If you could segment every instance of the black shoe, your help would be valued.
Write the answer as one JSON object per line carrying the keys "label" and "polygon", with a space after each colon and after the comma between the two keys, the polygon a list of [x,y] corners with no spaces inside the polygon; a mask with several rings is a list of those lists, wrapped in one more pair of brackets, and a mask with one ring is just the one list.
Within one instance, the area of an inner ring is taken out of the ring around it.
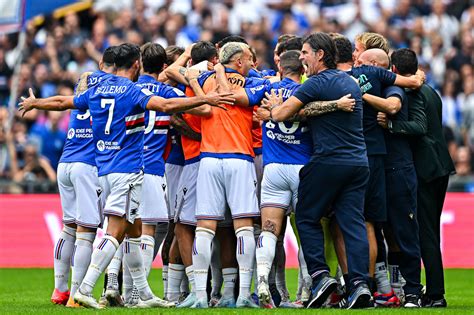
{"label": "black shoe", "polygon": [[445,298],[437,299],[436,300],[432,299],[427,295],[424,295],[421,300],[421,306],[423,307],[432,308],[430,307],[437,308],[446,308],[447,306],[447,300],[446,302]]}
{"label": "black shoe", "polygon": [[421,306],[421,298],[419,295],[413,294],[406,294],[405,296],[405,300],[403,306],[405,308],[420,308]]}
{"label": "black shoe", "polygon": [[330,295],[336,290],[337,286],[337,281],[333,278],[326,274],[327,275],[323,275],[319,282],[313,282],[311,289],[311,295],[307,304],[307,308],[320,308]]}
{"label": "black shoe", "polygon": [[351,309],[355,309],[370,308],[374,307],[374,302],[370,290],[368,286],[365,282],[362,282],[352,288],[347,298],[343,299],[340,304],[339,303],[340,308]]}

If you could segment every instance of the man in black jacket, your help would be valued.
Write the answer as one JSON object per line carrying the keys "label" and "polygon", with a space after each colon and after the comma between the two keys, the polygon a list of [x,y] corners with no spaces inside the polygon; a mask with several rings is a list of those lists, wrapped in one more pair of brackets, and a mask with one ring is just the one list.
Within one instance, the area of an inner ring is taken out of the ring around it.
{"label": "man in black jacket", "polygon": [[[454,173],[455,171],[442,131],[442,102],[437,93],[427,85],[423,85],[420,90],[408,92],[409,108],[409,121],[388,121],[383,114],[378,117],[379,123],[386,126],[390,133],[412,135],[412,147],[418,180],[418,219],[419,223],[421,255],[425,267],[426,279],[426,295],[423,301],[423,306],[430,307],[446,307],[442,259],[440,247],[440,219],[448,183],[449,175]],[[418,66],[416,54],[408,49],[401,49],[392,55],[392,62],[401,75],[410,75],[415,73]]]}

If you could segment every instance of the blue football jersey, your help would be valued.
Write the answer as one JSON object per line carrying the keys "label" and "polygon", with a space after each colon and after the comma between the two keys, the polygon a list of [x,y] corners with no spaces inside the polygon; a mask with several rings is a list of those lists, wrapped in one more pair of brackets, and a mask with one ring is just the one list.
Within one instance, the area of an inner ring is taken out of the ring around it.
{"label": "blue football jersey", "polygon": [[[292,164],[303,165],[308,162],[312,153],[312,141],[308,126],[306,122],[276,122],[269,120],[262,125],[263,157],[263,165],[271,163]],[[301,85],[286,77],[282,81],[270,84],[266,84],[250,88],[246,88],[246,92],[249,99],[249,104],[259,104],[265,96],[265,92],[271,93],[271,90],[281,90],[284,102],[297,90]]]}
{"label": "blue football jersey", "polygon": [[145,88],[141,88],[127,78],[112,75],[103,79],[96,85],[74,98],[74,106],[81,110],[89,109],[93,119],[92,126],[95,146],[96,162],[98,169],[98,175],[101,176],[112,173],[139,173],[143,168],[143,150],[145,123],[145,113],[146,105],[153,94]]}
{"label": "blue football jersey", "polygon": [[[62,163],[82,162],[91,165],[96,165],[95,158],[95,153],[93,141],[93,136],[91,115],[89,110],[83,110],[73,109],[70,114],[70,119],[68,128],[67,137],[59,163],[64,162]],[[88,80],[88,88],[91,88],[101,81],[106,77],[112,75],[99,70],[89,75]]]}
{"label": "blue football jersey", "polygon": [[170,128],[168,141],[169,140],[171,142],[171,146],[169,154],[166,160],[166,163],[176,165],[184,166],[185,159],[184,158],[184,153],[182,147],[180,134],[171,126]]}
{"label": "blue football jersey", "polygon": [[[144,173],[149,174],[163,176],[165,171],[164,151],[166,147],[168,136],[168,132],[170,125],[170,115],[165,113],[147,110],[145,113],[145,121],[144,156]],[[161,97],[166,98],[185,97],[185,94],[180,90],[163,83],[157,81],[152,77],[148,75],[141,75],[138,80],[137,85],[148,90],[154,94]]]}

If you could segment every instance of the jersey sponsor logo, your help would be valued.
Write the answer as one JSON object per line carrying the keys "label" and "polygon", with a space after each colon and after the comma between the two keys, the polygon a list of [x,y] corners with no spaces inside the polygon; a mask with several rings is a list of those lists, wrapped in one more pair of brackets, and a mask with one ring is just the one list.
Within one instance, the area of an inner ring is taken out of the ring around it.
{"label": "jersey sponsor logo", "polygon": [[70,128],[68,131],[67,135],[67,139],[71,139],[75,136],[75,132],[74,128]]}
{"label": "jersey sponsor logo", "polygon": [[105,149],[105,144],[103,140],[99,140],[97,143],[97,149],[101,152],[103,152]]}
{"label": "jersey sponsor logo", "polygon": [[126,129],[126,134],[132,134],[138,132],[144,131],[145,130],[144,117],[145,113],[144,112],[139,114],[127,116],[125,119]]}
{"label": "jersey sponsor logo", "polygon": [[[301,144],[301,140],[295,138],[294,134],[300,126],[300,122],[294,122],[288,127],[285,122],[276,123],[272,121],[268,121],[265,126],[268,130],[266,131],[266,135],[269,139],[284,142],[284,143],[297,145]],[[307,132],[309,128],[302,127],[300,132]],[[278,128],[276,131],[275,129],[278,124]]]}

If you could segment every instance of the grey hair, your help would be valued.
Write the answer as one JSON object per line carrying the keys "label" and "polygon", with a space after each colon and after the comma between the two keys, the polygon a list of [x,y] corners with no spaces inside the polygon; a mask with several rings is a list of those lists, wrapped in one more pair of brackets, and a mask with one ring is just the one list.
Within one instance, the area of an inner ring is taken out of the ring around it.
{"label": "grey hair", "polygon": [[245,49],[249,49],[249,47],[247,44],[239,42],[231,42],[227,43],[220,49],[219,54],[219,59],[220,63],[224,64],[228,64],[229,63],[231,58],[237,54],[242,53],[243,53]]}

